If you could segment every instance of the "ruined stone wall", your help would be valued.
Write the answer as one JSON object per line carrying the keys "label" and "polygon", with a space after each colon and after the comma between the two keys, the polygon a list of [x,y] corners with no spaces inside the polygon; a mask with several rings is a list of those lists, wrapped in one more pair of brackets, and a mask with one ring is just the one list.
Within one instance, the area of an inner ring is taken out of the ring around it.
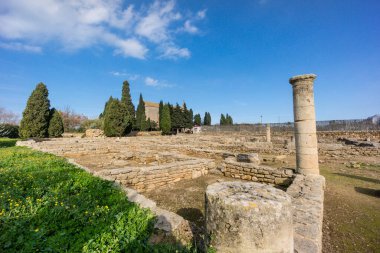
{"label": "ruined stone wall", "polygon": [[294,240],[294,248],[297,253],[305,252],[310,253],[318,253],[322,252],[322,235],[323,213],[324,190],[325,186],[325,177],[318,175],[303,175],[297,174],[292,184],[288,187],[287,192],[292,198],[293,214]]}
{"label": "ruined stone wall", "polygon": [[117,182],[124,186],[130,187],[140,192],[148,191],[156,188],[162,186],[177,182],[184,179],[193,179],[208,174],[208,170],[215,168],[215,164],[212,160],[206,159],[199,159],[195,160],[192,160],[172,163],[158,166],[144,167],[135,167],[137,168],[130,167],[122,169],[109,169],[96,172],[95,175]]}
{"label": "ruined stone wall", "polygon": [[255,182],[260,182],[286,186],[291,184],[293,178],[294,172],[292,169],[277,168],[273,168],[268,166],[261,165],[257,165],[252,163],[247,163],[231,161],[225,160],[222,164],[222,168],[221,170],[225,177],[229,177],[252,181]]}

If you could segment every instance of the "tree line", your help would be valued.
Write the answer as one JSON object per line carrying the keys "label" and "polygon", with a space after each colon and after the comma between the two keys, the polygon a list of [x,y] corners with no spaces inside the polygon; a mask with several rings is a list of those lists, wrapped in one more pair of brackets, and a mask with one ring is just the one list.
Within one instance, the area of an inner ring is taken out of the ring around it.
{"label": "tree line", "polygon": [[[159,106],[159,123],[147,118],[145,110],[145,102],[141,93],[136,110],[130,94],[130,86],[128,81],[123,81],[121,99],[114,98],[111,96],[105,104],[103,112],[99,115],[99,119],[91,120],[84,116],[76,114],[68,108],[62,112],[50,107],[49,93],[45,84],[41,83],[38,84],[28,99],[19,128],[13,124],[9,125],[0,124],[0,136],[3,133],[12,133],[12,136],[18,135],[23,138],[28,138],[35,137],[39,138],[54,137],[60,137],[65,130],[75,130],[79,123],[81,128],[100,128],[104,130],[105,135],[110,137],[117,136],[125,136],[133,130],[141,131],[160,130],[165,135],[193,128],[194,126],[211,125],[211,114],[206,111],[202,121],[201,114],[194,114],[192,109],[187,107],[185,101],[181,107],[178,103],[174,105],[160,101]],[[233,121],[231,116],[221,114],[220,125],[232,125]]]}

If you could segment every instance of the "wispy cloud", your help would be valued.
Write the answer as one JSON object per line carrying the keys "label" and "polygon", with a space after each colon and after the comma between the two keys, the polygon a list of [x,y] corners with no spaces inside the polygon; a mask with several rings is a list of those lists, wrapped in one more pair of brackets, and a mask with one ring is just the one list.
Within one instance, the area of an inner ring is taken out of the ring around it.
{"label": "wispy cloud", "polygon": [[131,81],[133,81],[137,80],[140,76],[136,74],[132,74],[122,71],[118,72],[120,71],[111,71],[110,74],[117,77],[124,77]]}
{"label": "wispy cloud", "polygon": [[173,85],[171,85],[164,81],[160,81],[151,77],[147,76],[144,80],[145,85],[158,88],[171,87],[173,87]]}
{"label": "wispy cloud", "polygon": [[[81,0],[74,1],[68,0],[56,0],[42,1],[19,0],[15,1],[6,1],[1,3],[0,25],[0,36],[1,42],[0,47],[6,49],[32,52],[36,53],[41,52],[43,47],[51,41],[60,44],[63,49],[72,51],[97,45],[105,45],[113,48],[116,55],[141,59],[146,59],[149,52],[159,52],[163,58],[188,58],[190,54],[189,50],[176,44],[176,36],[181,36],[176,32],[181,26],[189,33],[194,34],[200,29],[194,25],[193,20],[200,20],[205,18],[206,10],[201,10],[191,16],[182,14],[178,9],[174,0],[164,1],[156,0],[147,6],[142,5],[139,9],[133,5],[127,5],[120,0],[95,0],[91,1]],[[160,50],[149,50],[153,47]],[[188,9],[182,11],[188,13]]]}
{"label": "wispy cloud", "polygon": [[17,42],[9,42],[11,43],[0,42],[0,48],[17,51],[24,51],[34,53],[39,53],[43,50],[42,49],[41,47],[29,45]]}

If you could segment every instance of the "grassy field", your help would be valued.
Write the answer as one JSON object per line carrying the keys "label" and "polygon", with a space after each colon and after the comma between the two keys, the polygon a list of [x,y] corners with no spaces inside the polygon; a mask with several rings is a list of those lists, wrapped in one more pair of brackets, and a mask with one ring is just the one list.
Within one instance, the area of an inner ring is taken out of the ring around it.
{"label": "grassy field", "polygon": [[[128,201],[123,193],[109,182],[95,177],[68,163],[63,159],[46,153],[38,152],[22,147],[12,147],[16,140],[0,139],[0,252],[180,252],[175,247],[166,245],[152,246],[147,242],[153,230],[154,217],[148,210],[142,209]],[[188,251],[184,249],[180,251]]]}

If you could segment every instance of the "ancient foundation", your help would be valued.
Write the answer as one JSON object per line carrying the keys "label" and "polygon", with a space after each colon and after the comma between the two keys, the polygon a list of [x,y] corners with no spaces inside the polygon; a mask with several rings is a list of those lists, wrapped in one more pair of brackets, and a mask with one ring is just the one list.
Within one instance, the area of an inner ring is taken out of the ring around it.
{"label": "ancient foundation", "polygon": [[296,157],[297,169],[299,173],[306,174],[319,174],[318,155],[315,114],[313,87],[313,82],[316,77],[314,74],[307,74],[292,77],[289,81],[292,85],[293,89],[294,122],[295,126]]}
{"label": "ancient foundation", "polygon": [[239,252],[243,253],[247,252],[273,252],[294,253],[294,247],[291,198],[284,192],[267,185],[255,183],[231,182],[224,182],[209,185],[206,192],[206,226],[209,237],[209,244],[213,246],[219,253]]}

